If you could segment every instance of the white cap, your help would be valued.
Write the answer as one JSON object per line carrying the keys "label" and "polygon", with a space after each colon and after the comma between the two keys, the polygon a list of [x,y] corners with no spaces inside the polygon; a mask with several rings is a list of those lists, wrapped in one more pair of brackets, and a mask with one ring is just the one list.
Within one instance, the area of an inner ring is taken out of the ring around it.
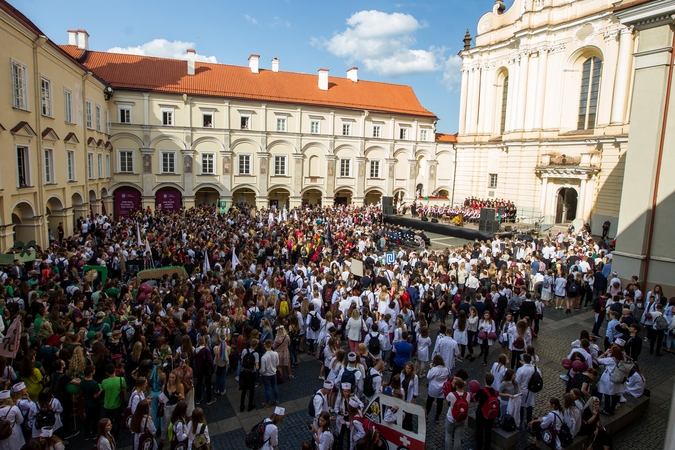
{"label": "white cap", "polygon": [[357,397],[353,396],[352,396],[349,401],[349,405],[354,408],[359,408],[359,409],[363,407],[363,405]]}
{"label": "white cap", "polygon": [[44,427],[40,429],[39,437],[44,438],[48,438],[52,436],[53,432],[53,427]]}
{"label": "white cap", "polygon": [[275,407],[274,414],[276,415],[283,416],[285,413],[285,409],[286,408],[278,407],[279,406]]}
{"label": "white cap", "polygon": [[348,361],[351,362],[355,362],[356,360],[356,353],[352,352],[351,351],[348,355]]}
{"label": "white cap", "polygon": [[19,392],[26,388],[26,386],[24,382],[22,381],[12,386],[12,391],[15,392]]}
{"label": "white cap", "polygon": [[623,346],[622,347],[626,345],[626,344],[625,340],[621,338],[617,338],[613,343],[619,346]]}
{"label": "white cap", "polygon": [[5,399],[9,399],[11,395],[11,391],[7,390],[2,390],[4,391],[0,391],[0,400]]}
{"label": "white cap", "polygon": [[351,383],[345,382],[346,383],[341,383],[341,389],[344,390],[351,390]]}
{"label": "white cap", "polygon": [[323,388],[328,389],[333,389],[334,385],[333,381],[327,380],[323,382]]}

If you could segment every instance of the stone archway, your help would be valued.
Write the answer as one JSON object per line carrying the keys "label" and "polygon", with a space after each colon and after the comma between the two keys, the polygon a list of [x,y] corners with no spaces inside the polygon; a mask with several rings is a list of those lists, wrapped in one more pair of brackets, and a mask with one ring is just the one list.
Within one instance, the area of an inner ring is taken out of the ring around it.
{"label": "stone archway", "polygon": [[251,206],[256,206],[256,193],[251,188],[244,187],[236,189],[232,193],[232,199],[233,205],[240,204],[245,204]]}
{"label": "stone archway", "polygon": [[367,205],[371,205],[380,203],[383,195],[379,190],[375,189],[373,189],[365,194],[364,200],[364,204]]}
{"label": "stone archway", "polygon": [[11,216],[14,227],[14,241],[28,245],[29,242],[37,240],[37,228],[35,216],[35,211],[32,205],[27,202],[19,202],[14,208]]}
{"label": "stone archway", "polygon": [[77,220],[81,217],[85,218],[83,217],[87,214],[86,209],[82,195],[78,192],[74,192],[71,197],[71,202],[73,209],[72,222],[72,229],[77,231]]}
{"label": "stone archway", "polygon": [[115,219],[119,219],[121,217],[127,217],[134,212],[141,210],[141,197],[142,195],[140,191],[130,186],[122,186],[115,189],[113,193],[113,215]]}
{"label": "stone archway", "polygon": [[322,192],[317,189],[309,189],[303,193],[302,200],[302,204],[310,205],[312,206],[317,205],[321,205],[322,197]]}
{"label": "stone archway", "polygon": [[220,198],[220,194],[215,188],[209,187],[203,187],[196,191],[195,196],[195,206],[213,206],[218,205]]}
{"label": "stone archway", "polygon": [[287,189],[283,188],[275,188],[270,190],[268,194],[269,203],[270,207],[275,206],[280,209],[289,208],[290,193]]}
{"label": "stone archway", "polygon": [[571,187],[566,187],[559,190],[556,197],[556,208],[555,223],[564,223],[571,222],[576,218],[578,202],[578,193],[576,189]]}
{"label": "stone archway", "polygon": [[46,208],[47,222],[48,229],[51,233],[50,234],[55,240],[59,239],[58,231],[58,227],[60,222],[64,228],[64,232],[66,227],[62,223],[65,216],[64,211],[64,205],[58,197],[50,197],[46,204]]}
{"label": "stone archway", "polygon": [[347,205],[352,203],[352,192],[349,190],[345,189],[341,189],[336,192],[334,196],[334,204],[337,205]]}

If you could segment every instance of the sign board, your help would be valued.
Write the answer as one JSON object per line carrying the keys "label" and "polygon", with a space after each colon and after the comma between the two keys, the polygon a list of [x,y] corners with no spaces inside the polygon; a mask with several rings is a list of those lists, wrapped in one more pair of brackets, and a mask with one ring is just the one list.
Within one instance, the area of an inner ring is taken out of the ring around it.
{"label": "sign board", "polygon": [[158,207],[162,211],[167,211],[176,212],[180,210],[181,204],[181,194],[178,190],[169,188],[165,188],[160,190],[156,195],[156,200]]}
{"label": "sign board", "polygon": [[224,200],[220,200],[219,203],[219,213],[222,214],[226,214],[226,201]]}
{"label": "sign board", "polygon": [[0,254],[0,265],[12,265],[14,260],[17,259],[22,263],[26,263],[34,261],[36,258],[36,251],[31,251],[22,254],[22,252],[14,253],[4,253]]}
{"label": "sign board", "polygon": [[383,260],[385,264],[395,264],[396,262],[396,253],[394,252],[385,252],[383,256]]}
{"label": "sign board", "polygon": [[352,259],[350,269],[351,273],[355,275],[360,277],[364,276],[363,266],[363,262],[359,260]]}
{"label": "sign board", "polygon": [[141,205],[141,193],[135,189],[122,187],[117,189],[114,194],[114,212],[116,217],[128,217],[131,213],[131,212],[139,210]]}

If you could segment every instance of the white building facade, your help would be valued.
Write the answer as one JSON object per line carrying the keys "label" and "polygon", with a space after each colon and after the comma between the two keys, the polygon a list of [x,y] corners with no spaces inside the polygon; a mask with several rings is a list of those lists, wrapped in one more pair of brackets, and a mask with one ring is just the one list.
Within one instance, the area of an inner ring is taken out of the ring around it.
{"label": "white building facade", "polygon": [[455,189],[456,202],[468,196],[506,199],[515,202],[521,216],[536,219],[543,217],[544,223],[590,222],[595,233],[606,219],[613,223],[611,233],[615,233],[623,179],[629,121],[632,54],[636,45],[633,30],[618,23],[612,14],[613,3],[608,0],[516,0],[507,11],[500,1],[479,20],[474,48],[467,39],[461,55],[463,62]]}

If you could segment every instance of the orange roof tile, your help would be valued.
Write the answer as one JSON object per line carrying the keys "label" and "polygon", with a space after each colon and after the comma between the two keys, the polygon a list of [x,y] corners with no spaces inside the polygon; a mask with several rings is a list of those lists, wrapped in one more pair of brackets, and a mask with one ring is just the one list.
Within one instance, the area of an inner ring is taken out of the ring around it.
{"label": "orange roof tile", "polygon": [[263,69],[256,75],[248,67],[196,62],[194,76],[187,75],[187,61],[144,56],[82,50],[70,45],[62,45],[61,48],[115,88],[217,97],[334,107],[413,115],[435,118],[434,114],[423,107],[410,86],[366,81],[354,82],[346,78],[329,77],[329,90],[323,91],[318,88],[318,75],[289,72],[275,72]]}
{"label": "orange roof tile", "polygon": [[457,141],[457,134],[450,134],[436,133],[435,136],[435,141],[456,143]]}

